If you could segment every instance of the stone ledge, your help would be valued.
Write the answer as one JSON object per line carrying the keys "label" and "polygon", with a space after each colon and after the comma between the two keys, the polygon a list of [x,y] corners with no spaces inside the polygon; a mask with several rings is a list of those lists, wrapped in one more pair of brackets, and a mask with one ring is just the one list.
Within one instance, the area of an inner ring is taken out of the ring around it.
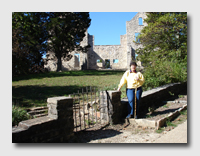
{"label": "stone ledge", "polygon": [[[182,83],[178,82],[180,83],[173,83],[165,85],[156,88],[150,89],[152,90],[145,91],[142,93],[140,105],[139,112],[139,117],[140,115],[142,116],[147,113],[148,113],[148,108],[153,106],[155,107],[159,107],[161,102],[162,103],[164,102],[162,101],[170,98],[174,96],[176,96],[185,91],[187,91],[187,82]],[[128,101],[127,97],[122,99],[121,100],[122,108],[121,108],[123,113],[122,117],[126,117],[127,113],[127,107]],[[174,95],[171,95],[172,94]]]}
{"label": "stone ledge", "polygon": [[154,94],[162,90],[164,90],[170,87],[179,85],[182,83],[171,83],[173,84],[168,84],[158,87],[154,88],[150,90],[146,91],[143,92],[141,98],[142,98],[150,94]]}
{"label": "stone ledge", "polygon": [[135,125],[141,126],[144,127],[148,127],[155,128],[156,126],[156,122],[152,120],[142,119],[129,119],[130,124]]}
{"label": "stone ledge", "polygon": [[58,102],[61,103],[61,102],[65,102],[67,100],[72,99],[73,101],[73,98],[64,96],[58,96],[60,97],[55,97],[49,98],[48,97],[47,102],[53,104],[58,104]]}
{"label": "stone ledge", "polygon": [[45,116],[46,117],[42,117],[28,120],[23,121],[19,123],[18,128],[21,129],[27,130],[28,129],[31,127],[35,126],[36,125],[52,121],[55,119],[49,117]]}
{"label": "stone ledge", "polygon": [[[55,119],[49,116],[46,116],[28,120],[22,121],[18,124],[18,127],[13,127],[12,130],[12,142],[14,143],[43,142],[47,142],[51,139],[51,142],[57,141],[58,142],[68,141],[69,140],[65,140],[70,137],[73,133],[74,126],[73,113],[73,108],[72,110],[73,103],[73,99],[69,97],[61,96],[63,97],[58,97],[48,98],[48,107],[49,105],[48,113],[49,115],[54,115]],[[53,113],[51,114],[51,110],[53,110]]]}
{"label": "stone ledge", "polygon": [[[162,90],[165,90],[170,87],[179,85],[182,83],[171,83],[173,84],[169,84],[154,88],[150,90],[146,91],[143,92],[141,98],[141,99],[152,94],[154,94]],[[126,98],[124,98],[120,101],[124,102],[128,102],[127,96]]]}
{"label": "stone ledge", "polygon": [[156,129],[158,129],[163,126],[166,122],[167,120],[171,120],[178,116],[180,113],[182,111],[186,109],[187,109],[187,104],[185,105],[174,112],[169,114],[167,117],[164,117],[157,121],[156,122]]}
{"label": "stone ledge", "polygon": [[167,120],[171,120],[178,116],[180,113],[182,111],[186,109],[187,109],[187,104],[185,105],[174,112],[169,114],[169,115],[158,120],[154,120],[142,119],[129,119],[129,123],[133,125],[136,125],[144,127],[148,127],[157,129],[157,130],[165,124]]}

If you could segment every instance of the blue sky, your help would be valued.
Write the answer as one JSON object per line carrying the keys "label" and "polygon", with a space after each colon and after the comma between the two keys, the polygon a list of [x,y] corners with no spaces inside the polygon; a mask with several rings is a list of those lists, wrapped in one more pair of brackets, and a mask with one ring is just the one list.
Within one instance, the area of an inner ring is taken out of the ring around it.
{"label": "blue sky", "polygon": [[119,45],[120,43],[120,35],[122,35],[126,34],[126,21],[130,21],[137,13],[138,12],[90,12],[91,24],[89,28],[88,27],[88,32],[90,35],[94,35],[94,44],[97,45]]}
{"label": "blue sky", "polygon": [[[89,29],[88,27],[88,32],[90,35],[94,35],[94,44],[97,45],[120,45],[120,35],[122,35],[126,34],[126,21],[130,21],[137,13],[138,12],[89,12],[91,20],[91,23]],[[42,56],[45,57],[46,57],[46,55]]]}

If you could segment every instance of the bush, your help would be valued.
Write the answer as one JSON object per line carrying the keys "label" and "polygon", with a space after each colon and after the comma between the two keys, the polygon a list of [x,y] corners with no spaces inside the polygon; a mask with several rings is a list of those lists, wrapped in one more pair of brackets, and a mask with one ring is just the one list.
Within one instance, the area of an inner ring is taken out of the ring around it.
{"label": "bush", "polygon": [[20,108],[13,105],[12,108],[12,126],[18,125],[18,123],[24,120],[26,120],[30,119],[30,115],[29,114],[28,115],[26,111]]}
{"label": "bush", "polygon": [[182,62],[162,61],[164,62],[159,62],[156,64],[154,64],[150,67],[146,67],[143,74],[145,78],[145,82],[143,86],[143,90],[149,90],[156,87],[171,83],[182,82],[188,81],[187,80],[187,61],[186,63]]}

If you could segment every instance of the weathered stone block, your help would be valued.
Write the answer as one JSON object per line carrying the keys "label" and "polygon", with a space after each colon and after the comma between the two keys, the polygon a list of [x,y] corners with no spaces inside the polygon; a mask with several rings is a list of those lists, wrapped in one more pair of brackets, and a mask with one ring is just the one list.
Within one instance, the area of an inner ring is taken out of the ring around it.
{"label": "weathered stone block", "polygon": [[72,136],[74,128],[73,111],[72,107],[73,103],[73,99],[68,97],[57,97],[53,98],[48,98],[49,115],[44,117],[41,117],[33,119],[20,122],[18,127],[13,129],[12,138],[13,143],[26,143],[30,142],[34,143],[43,142],[60,142],[67,141],[66,139],[71,137]]}
{"label": "weathered stone block", "polygon": [[121,96],[120,92],[116,91],[103,91],[101,94],[101,100],[99,100],[104,102],[100,103],[101,105],[101,118],[104,120],[108,120],[112,123],[114,124],[119,122],[120,119],[121,121],[121,111],[120,113],[121,101],[120,96]]}
{"label": "weathered stone block", "polygon": [[73,98],[69,97],[68,97],[62,96],[64,97],[57,97],[49,98],[47,99],[48,105],[47,104],[48,108],[48,116],[55,119],[61,119],[67,116],[73,115],[73,109],[72,111],[73,102]]}
{"label": "weathered stone block", "polygon": [[157,123],[153,120],[141,119],[129,119],[129,122],[133,125],[141,126],[144,127],[148,127],[155,128]]}
{"label": "weathered stone block", "polygon": [[21,128],[25,129],[25,130],[35,126],[37,125],[41,125],[39,124],[50,122],[54,120],[55,119],[50,118],[45,116],[46,117],[42,117],[28,120],[23,121],[19,123],[18,127]]}

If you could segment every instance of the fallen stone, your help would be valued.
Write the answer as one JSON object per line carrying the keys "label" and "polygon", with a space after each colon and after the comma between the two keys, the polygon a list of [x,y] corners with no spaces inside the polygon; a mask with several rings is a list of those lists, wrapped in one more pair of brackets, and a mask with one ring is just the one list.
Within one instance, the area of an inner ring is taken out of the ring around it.
{"label": "fallen stone", "polygon": [[150,127],[155,128],[156,124],[156,122],[152,120],[142,119],[129,119],[130,124],[134,124],[133,125],[137,124],[138,126],[145,127]]}

